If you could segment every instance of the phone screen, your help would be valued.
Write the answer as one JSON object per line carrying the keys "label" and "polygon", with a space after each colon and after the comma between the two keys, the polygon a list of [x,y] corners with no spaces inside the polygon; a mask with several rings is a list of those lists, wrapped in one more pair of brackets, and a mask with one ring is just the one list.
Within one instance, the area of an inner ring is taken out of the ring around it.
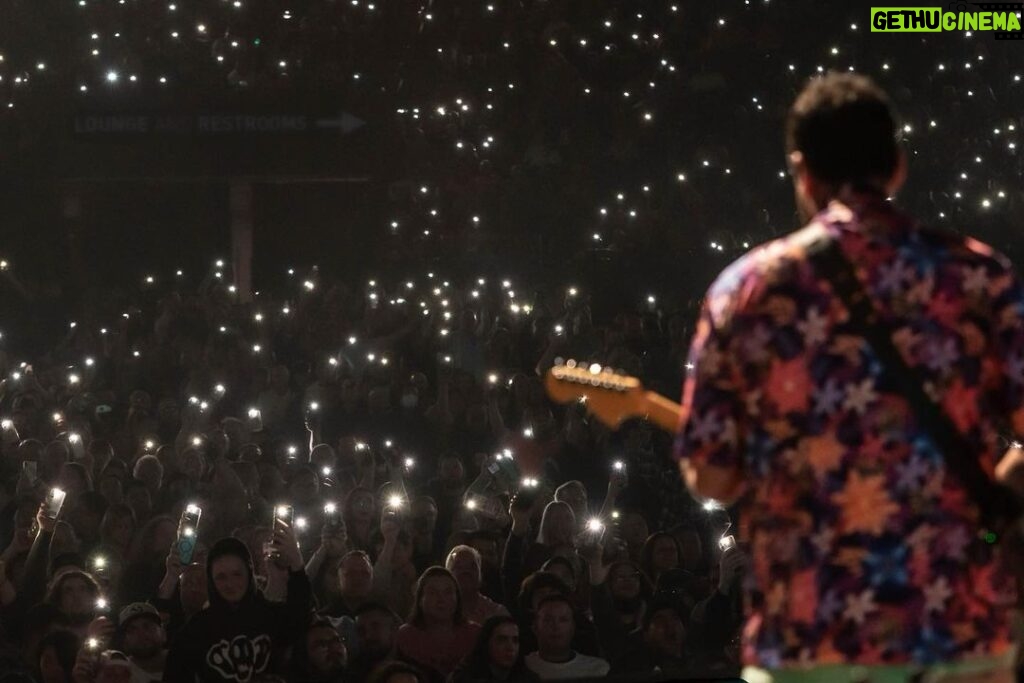
{"label": "phone screen", "polygon": [[291,527],[294,520],[294,508],[290,505],[276,505],[274,512],[274,524],[275,528],[280,525]]}
{"label": "phone screen", "polygon": [[179,525],[177,541],[177,548],[181,562],[185,565],[191,564],[193,558],[197,540],[198,525],[201,517],[201,510],[198,506],[189,504],[182,513]]}
{"label": "phone screen", "polygon": [[60,513],[64,501],[66,497],[66,492],[58,488],[52,488],[48,494],[46,500],[46,516],[52,519],[57,519]]}

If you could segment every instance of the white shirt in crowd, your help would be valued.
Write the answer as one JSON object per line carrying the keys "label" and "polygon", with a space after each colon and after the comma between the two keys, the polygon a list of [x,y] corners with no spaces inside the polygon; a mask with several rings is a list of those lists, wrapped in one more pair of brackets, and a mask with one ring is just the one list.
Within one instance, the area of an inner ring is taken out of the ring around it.
{"label": "white shirt in crowd", "polygon": [[596,678],[606,676],[610,668],[608,662],[603,659],[573,652],[573,657],[567,661],[556,663],[547,661],[541,658],[538,652],[534,652],[526,656],[525,661],[528,668],[538,675],[541,680],[557,680],[583,678]]}

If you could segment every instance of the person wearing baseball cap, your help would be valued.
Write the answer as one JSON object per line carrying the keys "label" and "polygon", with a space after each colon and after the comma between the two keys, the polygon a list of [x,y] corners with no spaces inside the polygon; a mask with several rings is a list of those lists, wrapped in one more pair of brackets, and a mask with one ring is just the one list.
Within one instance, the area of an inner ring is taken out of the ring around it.
{"label": "person wearing baseball cap", "polygon": [[131,683],[154,683],[162,681],[167,654],[167,637],[160,614],[154,606],[144,602],[136,602],[128,605],[119,612],[118,634],[122,651],[128,656],[132,671]]}

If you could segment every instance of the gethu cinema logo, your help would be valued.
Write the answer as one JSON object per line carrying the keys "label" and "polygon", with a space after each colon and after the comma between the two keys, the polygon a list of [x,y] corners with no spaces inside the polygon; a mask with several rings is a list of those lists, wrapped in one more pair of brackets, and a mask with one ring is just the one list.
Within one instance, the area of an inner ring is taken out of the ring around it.
{"label": "gethu cinema logo", "polygon": [[[1002,11],[994,10],[953,12],[937,7],[930,8],[910,7],[871,7],[871,32],[935,32],[960,30],[977,31],[1021,32],[1019,11],[1009,9]],[[955,6],[963,3],[954,3]]]}

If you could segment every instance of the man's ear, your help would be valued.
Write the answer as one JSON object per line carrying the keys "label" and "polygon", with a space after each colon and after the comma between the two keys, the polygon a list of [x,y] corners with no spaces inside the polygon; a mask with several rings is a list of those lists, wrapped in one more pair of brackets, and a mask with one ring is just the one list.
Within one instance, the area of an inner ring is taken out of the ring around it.
{"label": "man's ear", "polygon": [[901,188],[906,181],[908,170],[908,159],[904,148],[900,147],[897,150],[897,164],[895,169],[886,184],[886,195],[890,197],[894,196]]}
{"label": "man's ear", "polygon": [[799,193],[807,196],[811,196],[813,180],[807,172],[806,165],[802,152],[798,151],[792,151],[787,157],[788,171]]}

